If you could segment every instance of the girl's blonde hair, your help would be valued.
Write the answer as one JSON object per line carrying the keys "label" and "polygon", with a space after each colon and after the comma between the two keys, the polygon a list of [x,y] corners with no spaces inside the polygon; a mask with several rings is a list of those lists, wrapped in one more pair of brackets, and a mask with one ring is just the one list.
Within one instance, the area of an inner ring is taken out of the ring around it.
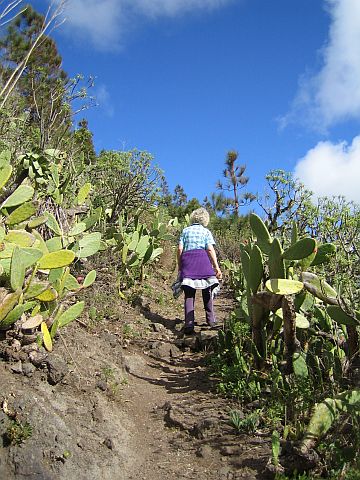
{"label": "girl's blonde hair", "polygon": [[209,223],[210,218],[209,214],[205,208],[201,207],[193,211],[190,216],[190,222],[191,224],[198,223],[206,227]]}

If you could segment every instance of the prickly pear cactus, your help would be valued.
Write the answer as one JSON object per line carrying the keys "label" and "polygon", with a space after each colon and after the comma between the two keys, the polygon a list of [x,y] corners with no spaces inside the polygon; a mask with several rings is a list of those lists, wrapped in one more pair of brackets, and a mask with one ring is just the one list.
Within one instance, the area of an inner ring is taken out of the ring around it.
{"label": "prickly pear cactus", "polygon": [[[0,290],[0,329],[10,329],[16,322],[20,329],[23,323],[26,328],[33,323],[28,320],[35,317],[39,319],[31,328],[41,328],[38,334],[43,335],[45,348],[51,350],[54,336],[58,328],[67,324],[81,314],[84,306],[82,301],[64,311],[63,304],[74,293],[89,286],[95,281],[96,271],[89,272],[81,286],[70,273],[70,266],[76,259],[85,258],[96,253],[100,248],[101,236],[98,232],[88,233],[98,217],[98,211],[95,218],[85,217],[79,222],[73,223],[65,233],[53,214],[48,211],[37,217],[36,187],[43,184],[42,179],[58,178],[52,165],[46,170],[41,156],[27,155],[22,160],[29,173],[29,177],[10,194],[6,195],[6,187],[11,176],[12,168],[10,163],[11,157],[9,152],[1,152],[0,157],[0,195],[4,198],[0,207],[2,221],[0,225],[0,279],[2,286]],[[45,240],[36,228],[45,225],[54,236]],[[79,192],[78,201],[85,201],[92,186],[88,184]],[[55,153],[51,151],[45,154],[48,156]]]}

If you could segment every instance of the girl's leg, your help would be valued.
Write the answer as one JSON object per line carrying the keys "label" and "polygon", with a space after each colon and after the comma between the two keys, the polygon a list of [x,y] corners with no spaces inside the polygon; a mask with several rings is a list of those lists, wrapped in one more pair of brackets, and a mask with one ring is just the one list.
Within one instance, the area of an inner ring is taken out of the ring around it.
{"label": "girl's leg", "polygon": [[208,325],[212,326],[216,324],[216,321],[213,308],[213,304],[212,293],[211,294],[212,287],[208,287],[208,288],[202,290],[202,295],[204,307],[206,315],[206,321]]}
{"label": "girl's leg", "polygon": [[188,286],[183,286],[183,288],[185,295],[184,307],[185,313],[185,327],[188,327],[192,328],[194,327],[195,317],[194,313],[195,297],[196,290]]}

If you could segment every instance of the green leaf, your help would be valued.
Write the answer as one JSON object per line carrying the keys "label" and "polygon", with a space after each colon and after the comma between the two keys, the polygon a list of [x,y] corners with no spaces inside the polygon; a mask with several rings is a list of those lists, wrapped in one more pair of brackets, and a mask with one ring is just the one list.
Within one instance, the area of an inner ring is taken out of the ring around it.
{"label": "green leaf", "polygon": [[328,243],[329,244],[324,244],[319,246],[315,257],[311,264],[311,266],[316,266],[329,261],[330,257],[336,253],[336,247],[334,244]]}
{"label": "green leaf", "polygon": [[249,275],[249,286],[253,294],[256,293],[260,285],[263,275],[263,260],[262,255],[260,249],[257,245],[254,245],[251,252],[250,256]]}
{"label": "green leaf", "polygon": [[127,260],[128,250],[128,246],[126,245],[125,244],[122,250],[122,260],[123,264],[126,264]]}
{"label": "green leaf", "polygon": [[78,205],[82,205],[84,203],[88,196],[91,190],[91,183],[85,183],[80,189],[78,193],[77,198]]}
{"label": "green leaf", "polygon": [[144,257],[145,254],[149,245],[149,236],[147,235],[145,235],[140,238],[139,242],[136,247],[135,251],[139,254],[140,258]]}
{"label": "green leaf", "polygon": [[50,230],[52,230],[56,235],[61,236],[62,236],[62,231],[56,219],[52,213],[48,212],[46,212],[46,214],[48,218],[46,222],[46,224]]}
{"label": "green leaf", "polygon": [[21,247],[29,247],[33,245],[36,239],[35,236],[28,232],[24,230],[18,229],[20,230],[10,230],[5,237],[5,240],[8,242],[13,243]]}
{"label": "green leaf", "polygon": [[86,302],[82,301],[73,305],[59,316],[59,327],[62,327],[68,324],[75,319],[80,316],[84,308],[85,303]]}
{"label": "green leaf", "polygon": [[272,433],[271,441],[272,445],[272,460],[275,467],[279,465],[280,445],[280,438],[279,434],[275,429]]}
{"label": "green leaf", "polygon": [[136,230],[137,231],[133,232],[130,243],[129,242],[128,249],[131,251],[135,251],[137,245],[139,241],[139,232]]}
{"label": "green leaf", "polygon": [[354,326],[359,326],[360,324],[359,320],[349,315],[345,312],[339,306],[331,305],[326,308],[327,312],[331,318],[339,324],[343,325]]}
{"label": "green leaf", "polygon": [[73,275],[69,274],[68,275],[65,281],[64,288],[68,289],[66,290],[74,291],[78,290],[80,287],[80,286],[77,280]]}
{"label": "green leaf", "polygon": [[24,282],[25,276],[25,266],[22,257],[20,248],[16,246],[13,252],[11,261],[10,274],[10,278],[11,288],[15,291],[22,287]]}
{"label": "green leaf", "polygon": [[100,220],[102,212],[102,207],[98,207],[94,212],[93,214],[86,218],[82,220],[86,225],[86,230],[88,230],[92,227]]}
{"label": "green leaf", "polygon": [[6,185],[8,181],[11,176],[12,172],[12,166],[10,165],[4,165],[0,170],[0,190]]}
{"label": "green leaf", "polygon": [[34,194],[34,190],[33,187],[26,185],[20,185],[3,203],[1,207],[2,208],[8,208],[17,206],[22,204],[31,200]]}
{"label": "green leaf", "polygon": [[31,229],[37,228],[39,226],[47,222],[48,218],[48,215],[42,215],[39,217],[37,217],[29,221],[27,225],[28,228]]}
{"label": "green leaf", "polygon": [[21,256],[25,269],[28,268],[33,265],[43,256],[43,252],[39,249],[31,247],[32,248],[21,248]]}
{"label": "green leaf", "polygon": [[35,298],[43,292],[48,288],[48,283],[46,282],[33,281],[27,289],[25,293],[24,294],[24,298],[27,299]]}
{"label": "green leaf", "polygon": [[312,273],[308,272],[301,272],[301,279],[303,282],[306,289],[311,293],[320,299],[326,302],[332,302],[337,303],[337,292],[325,281],[321,279],[316,275]]}
{"label": "green leaf", "polygon": [[86,225],[84,222],[80,222],[80,223],[75,224],[70,230],[67,235],[70,236],[76,236],[82,233],[86,230]]}
{"label": "green leaf", "polygon": [[301,291],[304,286],[302,282],[297,281],[293,280],[283,279],[275,278],[277,279],[269,279],[265,285],[268,290],[272,293],[279,295],[286,295],[295,294]]}
{"label": "green leaf", "polygon": [[253,213],[251,213],[249,217],[250,225],[253,232],[257,239],[257,242],[260,248],[265,254],[269,254],[272,241],[271,237],[268,230],[266,226],[259,216]]}
{"label": "green leaf", "polygon": [[2,244],[2,250],[0,250],[0,259],[7,259],[11,258],[13,251],[16,245],[13,243],[7,243],[7,242]]}
{"label": "green leaf", "polygon": [[306,362],[306,356],[303,352],[297,353],[299,352],[295,352],[292,359],[294,374],[298,377],[307,378],[308,376],[308,368]]}
{"label": "green leaf", "polygon": [[286,275],[285,274],[285,266],[284,262],[282,258],[283,250],[281,246],[280,242],[276,237],[272,243],[270,248],[269,255],[269,267],[270,277],[275,278],[280,278],[285,279]]}
{"label": "green leaf", "polygon": [[242,267],[245,279],[248,284],[249,284],[250,270],[250,256],[248,252],[243,248],[241,248],[240,254]]}
{"label": "green leaf", "polygon": [[3,150],[0,154],[0,168],[2,168],[6,165],[10,163],[11,157],[11,152],[8,150]]}
{"label": "green leaf", "polygon": [[300,313],[296,312],[296,328],[301,329],[306,329],[310,327],[310,323],[308,319]]}
{"label": "green leaf", "polygon": [[19,224],[20,223],[26,220],[36,213],[36,209],[34,205],[30,202],[26,202],[14,210],[6,219],[5,223],[9,225]]}
{"label": "green leaf", "polygon": [[85,236],[79,241],[79,248],[75,251],[77,258],[84,258],[88,257],[97,253],[100,247],[101,233],[97,232],[92,233],[83,235]]}
{"label": "green leaf", "polygon": [[150,244],[143,258],[143,264],[145,264],[150,261],[152,255],[154,250],[154,246]]}
{"label": "green leaf", "polygon": [[51,269],[49,273],[48,279],[51,284],[55,284],[54,283],[62,278],[64,273],[64,267],[60,267],[60,268]]}
{"label": "green leaf", "polygon": [[12,293],[7,294],[0,304],[0,327],[3,320],[7,315],[15,306],[18,302],[20,296],[22,292],[22,291],[19,287],[19,289]]}
{"label": "green leaf", "polygon": [[159,247],[159,248],[154,249],[150,259],[150,261],[152,261],[163,253],[163,248]]}
{"label": "green leaf", "polygon": [[50,287],[48,288],[38,295],[35,297],[39,300],[43,302],[51,302],[58,298],[58,294],[56,290],[52,287]]}
{"label": "green leaf", "polygon": [[88,287],[93,284],[96,278],[96,272],[95,270],[91,270],[86,276],[83,283],[83,287]]}
{"label": "green leaf", "polygon": [[303,238],[294,244],[284,251],[282,257],[287,260],[300,260],[307,257],[313,253],[316,247],[316,241],[311,238]]}
{"label": "green leaf", "polygon": [[21,316],[24,312],[24,305],[16,305],[0,323],[0,328],[7,328],[14,324]]}
{"label": "green leaf", "polygon": [[71,264],[75,260],[75,255],[73,251],[67,250],[59,250],[61,251],[52,252],[45,255],[41,258],[38,265],[39,269],[43,269],[44,270],[58,268]]}
{"label": "green leaf", "polygon": [[49,252],[55,252],[61,250],[63,247],[62,241],[61,237],[54,237],[49,239],[45,242],[45,244],[48,251]]}

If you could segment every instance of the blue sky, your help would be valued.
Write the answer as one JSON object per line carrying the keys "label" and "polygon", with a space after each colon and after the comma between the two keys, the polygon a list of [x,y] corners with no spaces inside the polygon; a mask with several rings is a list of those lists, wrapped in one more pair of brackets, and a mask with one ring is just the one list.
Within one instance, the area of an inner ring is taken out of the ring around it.
{"label": "blue sky", "polygon": [[[318,195],[345,194],[350,199],[360,202],[360,93],[360,0],[101,0],[69,0],[66,23],[54,32],[63,61],[63,66],[70,76],[80,73],[97,77],[92,94],[97,97],[99,106],[84,113],[94,134],[95,149],[143,149],[153,153],[156,162],[164,171],[171,190],[178,184],[182,185],[189,197],[203,198],[215,190],[216,181],[221,177],[227,150],[234,149],[239,152],[239,162],[247,164],[248,190],[254,193],[263,191],[265,174],[270,170],[279,168],[291,171]],[[32,3],[41,10],[46,4],[46,0],[37,0]]]}

